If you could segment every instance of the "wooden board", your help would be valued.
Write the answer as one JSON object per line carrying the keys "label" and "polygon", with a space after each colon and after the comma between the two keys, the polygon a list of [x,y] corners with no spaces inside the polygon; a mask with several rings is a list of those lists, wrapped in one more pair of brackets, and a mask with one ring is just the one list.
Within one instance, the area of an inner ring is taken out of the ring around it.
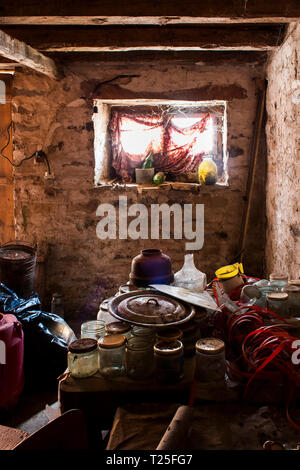
{"label": "wooden board", "polygon": [[[0,156],[0,244],[15,239],[14,216],[13,185],[13,168],[8,161]],[[0,79],[5,83],[6,89],[6,104],[0,104],[0,149],[7,143],[8,137],[6,130],[12,118],[11,102],[11,98],[12,76],[0,74]],[[10,142],[8,146],[4,151],[5,155],[12,160],[12,148],[11,129],[10,131]]]}
{"label": "wooden board", "polygon": [[0,450],[10,450],[12,449],[21,442],[28,437],[29,434],[23,431],[16,429],[0,425]]}

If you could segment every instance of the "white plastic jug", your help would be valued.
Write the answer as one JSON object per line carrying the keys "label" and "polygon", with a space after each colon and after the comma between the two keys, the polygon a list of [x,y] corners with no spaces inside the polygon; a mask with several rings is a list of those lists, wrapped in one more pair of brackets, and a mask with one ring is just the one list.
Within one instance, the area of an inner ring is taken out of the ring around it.
{"label": "white plastic jug", "polygon": [[202,292],[206,286],[207,282],[207,278],[206,274],[202,272],[195,267],[194,260],[194,254],[186,254],[184,260],[184,265],[179,271],[175,273],[174,278],[174,282],[172,285],[179,287],[183,287],[191,289],[197,292]]}

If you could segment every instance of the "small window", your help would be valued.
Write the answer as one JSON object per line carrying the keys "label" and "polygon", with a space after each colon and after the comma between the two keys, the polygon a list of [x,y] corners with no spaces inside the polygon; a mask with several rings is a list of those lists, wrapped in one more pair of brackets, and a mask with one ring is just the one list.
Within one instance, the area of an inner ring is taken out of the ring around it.
{"label": "small window", "polygon": [[95,131],[96,183],[114,179],[122,183],[130,183],[135,182],[135,168],[141,168],[147,155],[152,152],[155,171],[161,171],[165,173],[168,181],[176,181],[195,182],[197,178],[197,169],[204,155],[212,154],[218,168],[218,183],[226,183],[226,160],[225,156],[226,122],[226,102],[184,103],[180,104],[168,103],[151,104],[139,103],[125,105],[120,103],[111,104],[96,100],[98,113],[94,115]]}

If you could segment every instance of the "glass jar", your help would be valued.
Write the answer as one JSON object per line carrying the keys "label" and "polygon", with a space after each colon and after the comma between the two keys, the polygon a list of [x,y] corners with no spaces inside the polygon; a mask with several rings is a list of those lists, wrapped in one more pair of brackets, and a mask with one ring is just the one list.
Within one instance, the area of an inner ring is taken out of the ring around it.
{"label": "glass jar", "polygon": [[154,345],[154,349],[155,371],[157,381],[164,384],[176,383],[178,381],[183,377],[183,362],[184,358],[183,351],[183,345],[181,341],[176,340],[171,342],[160,341]]}
{"label": "glass jar", "polygon": [[183,334],[181,341],[182,341],[184,348],[184,356],[187,357],[192,357],[195,353],[195,346],[196,342],[201,336],[200,329],[196,322],[194,320],[182,325],[181,326]]}
{"label": "glass jar", "polygon": [[156,338],[157,342],[160,341],[169,341],[171,342],[175,340],[181,340],[183,333],[181,329],[174,327],[170,327],[164,328],[164,327],[159,329],[156,333]]}
{"label": "glass jar", "polygon": [[289,315],[289,309],[288,294],[284,292],[271,292],[267,294],[267,309],[283,317],[288,317]]}
{"label": "glass jar", "polygon": [[295,285],[288,285],[282,289],[282,291],[288,294],[288,306],[289,316],[300,316],[300,288]]}
{"label": "glass jar", "polygon": [[211,155],[206,155],[202,157],[202,161],[199,166],[198,169],[198,173],[199,183],[203,185],[212,185],[216,183],[217,181],[218,171],[216,163],[213,160],[213,156]]}
{"label": "glass jar", "polygon": [[277,290],[280,291],[281,289],[282,288],[288,285],[288,276],[287,274],[277,273],[271,273],[269,277],[270,281],[270,286],[273,290]]}
{"label": "glass jar", "polygon": [[115,321],[117,322],[111,322],[105,325],[105,333],[109,335],[110,334],[121,334],[125,336],[127,340],[131,337],[131,325],[125,322]]}
{"label": "glass jar", "polygon": [[210,318],[206,310],[201,308],[197,307],[193,318],[193,322],[194,322],[197,328],[199,328],[199,337],[198,339],[202,337],[210,337],[213,328],[212,327],[210,323]]}
{"label": "glass jar", "polygon": [[125,347],[126,339],[124,335],[113,334],[105,336],[98,341],[99,353],[100,368],[100,372],[103,376],[110,377],[114,377],[124,375],[125,371]]}
{"label": "glass jar", "polygon": [[68,347],[68,368],[71,376],[77,378],[82,378],[90,376],[98,372],[99,368],[99,356],[97,346],[97,342],[95,339],[85,338],[84,339],[74,340]]}
{"label": "glass jar", "polygon": [[225,360],[225,345],[223,341],[219,339],[211,337],[212,338],[204,338],[197,341],[196,346],[196,367],[195,376],[198,381],[202,382],[219,381],[224,379],[226,369]]}
{"label": "glass jar", "polygon": [[90,321],[86,322],[81,325],[81,338],[92,338],[97,340],[101,338],[105,335],[105,324],[104,322],[99,320],[94,320],[96,321]]}
{"label": "glass jar", "polygon": [[154,366],[154,358],[153,349],[152,345],[145,341],[133,337],[127,341],[125,352],[125,361],[126,371],[127,375],[133,379],[144,379],[149,377],[153,374]]}
{"label": "glass jar", "polygon": [[133,326],[132,331],[132,336],[141,340],[143,340],[147,342],[153,346],[155,343],[155,331],[152,327],[147,327]]}

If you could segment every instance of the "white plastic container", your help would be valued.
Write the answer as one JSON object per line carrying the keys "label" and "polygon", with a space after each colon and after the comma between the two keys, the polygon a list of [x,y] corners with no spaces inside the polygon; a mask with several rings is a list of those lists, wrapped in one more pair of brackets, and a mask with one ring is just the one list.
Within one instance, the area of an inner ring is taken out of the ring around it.
{"label": "white plastic container", "polygon": [[204,288],[205,288],[207,283],[207,279],[206,274],[202,272],[195,267],[194,260],[194,254],[186,254],[184,258],[184,265],[179,271],[175,273],[173,285],[177,287],[182,287],[191,289],[196,292],[203,292]]}

